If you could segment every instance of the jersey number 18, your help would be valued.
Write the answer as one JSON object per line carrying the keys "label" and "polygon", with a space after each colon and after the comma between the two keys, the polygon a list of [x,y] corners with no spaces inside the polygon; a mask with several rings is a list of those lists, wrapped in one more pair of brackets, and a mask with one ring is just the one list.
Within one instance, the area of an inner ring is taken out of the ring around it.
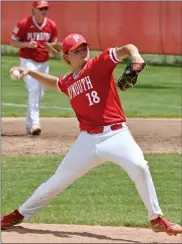
{"label": "jersey number 18", "polygon": [[100,102],[100,98],[97,93],[96,91],[92,91],[91,93],[87,93],[86,95],[88,98],[89,102],[89,106],[94,106],[92,105],[96,104]]}

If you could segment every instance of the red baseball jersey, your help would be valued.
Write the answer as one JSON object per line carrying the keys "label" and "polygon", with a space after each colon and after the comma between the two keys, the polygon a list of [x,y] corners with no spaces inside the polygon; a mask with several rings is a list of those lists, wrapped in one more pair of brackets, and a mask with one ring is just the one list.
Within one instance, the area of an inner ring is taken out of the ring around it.
{"label": "red baseball jersey", "polygon": [[89,60],[87,63],[77,76],[72,72],[58,79],[57,84],[59,91],[66,94],[69,97],[70,103],[75,113],[80,124],[80,130],[88,130],[95,126],[104,126],[122,122],[125,122],[126,120],[119,97],[114,79],[113,71],[116,66],[119,62],[116,56],[115,49],[111,48],[106,50],[99,55]]}
{"label": "red baseball jersey", "polygon": [[45,18],[43,23],[40,25],[35,21],[34,15],[30,17],[26,18],[18,22],[16,27],[14,28],[12,36],[12,39],[24,42],[36,41],[38,45],[37,44],[37,48],[21,48],[20,51],[20,57],[27,59],[32,59],[33,61],[40,62],[44,62],[48,60],[49,58],[48,52],[44,46],[45,41],[46,42],[52,42],[57,40],[57,28],[55,22],[47,18]]}

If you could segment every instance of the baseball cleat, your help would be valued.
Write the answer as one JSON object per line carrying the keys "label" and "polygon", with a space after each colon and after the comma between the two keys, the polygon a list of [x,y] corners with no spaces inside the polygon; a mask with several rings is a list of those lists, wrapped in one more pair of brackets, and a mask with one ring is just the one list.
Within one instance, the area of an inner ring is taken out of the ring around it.
{"label": "baseball cleat", "polygon": [[155,232],[165,232],[169,235],[174,235],[176,236],[178,234],[182,234],[182,226],[179,225],[168,221],[161,217],[157,217],[159,218],[150,221],[152,226],[152,230]]}
{"label": "baseball cleat", "polygon": [[2,217],[1,220],[1,230],[4,230],[9,228],[15,225],[17,225],[23,222],[24,216],[21,215],[18,210],[16,210],[11,213]]}
{"label": "baseball cleat", "polygon": [[31,135],[40,135],[41,133],[41,129],[39,125],[34,125],[31,130]]}

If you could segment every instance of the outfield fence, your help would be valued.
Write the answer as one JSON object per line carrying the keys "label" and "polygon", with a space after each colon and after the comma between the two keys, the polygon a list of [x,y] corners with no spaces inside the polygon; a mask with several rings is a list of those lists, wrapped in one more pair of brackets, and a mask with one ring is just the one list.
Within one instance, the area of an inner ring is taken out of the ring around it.
{"label": "outfield fence", "polygon": [[[49,15],[57,24],[59,32],[59,39],[62,41],[65,36],[71,33],[81,33],[90,41],[92,50],[103,50],[108,47],[113,46],[120,46],[128,43],[132,43],[136,45],[142,53],[176,55],[182,55],[182,2],[178,1],[115,1],[51,1]],[[12,31],[18,20],[31,15],[32,1],[7,1],[1,1],[2,9],[2,44],[9,44]]]}

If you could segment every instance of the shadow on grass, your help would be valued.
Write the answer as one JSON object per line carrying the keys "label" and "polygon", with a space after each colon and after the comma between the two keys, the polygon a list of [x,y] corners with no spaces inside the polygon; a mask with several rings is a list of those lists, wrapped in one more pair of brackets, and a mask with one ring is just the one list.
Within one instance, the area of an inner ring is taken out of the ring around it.
{"label": "shadow on grass", "polygon": [[15,227],[12,227],[12,228],[4,231],[9,232],[16,232],[20,234],[27,234],[31,233],[32,234],[49,235],[51,234],[57,237],[68,238],[72,237],[70,236],[75,236],[86,237],[93,238],[101,240],[105,240],[120,241],[124,241],[128,243],[139,243],[141,242],[130,240],[125,239],[117,238],[119,239],[115,238],[109,237],[105,235],[100,235],[88,232],[76,232],[58,231],[47,230],[35,229],[26,228],[19,226]]}

